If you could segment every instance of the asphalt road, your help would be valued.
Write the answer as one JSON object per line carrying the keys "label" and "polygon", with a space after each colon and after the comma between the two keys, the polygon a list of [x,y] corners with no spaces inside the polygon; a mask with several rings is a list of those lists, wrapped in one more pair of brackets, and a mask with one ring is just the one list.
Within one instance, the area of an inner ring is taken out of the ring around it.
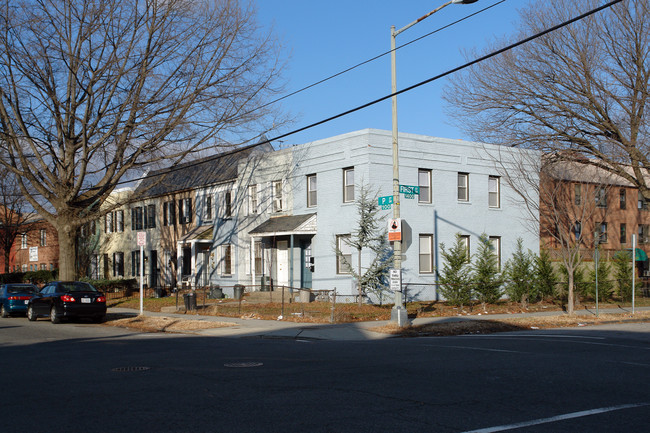
{"label": "asphalt road", "polygon": [[165,334],[148,334],[84,323],[51,324],[43,319],[31,324],[24,318],[0,319],[0,432],[465,432],[469,431],[566,432],[648,432],[650,421],[650,324],[639,324],[475,336],[357,341],[327,341],[292,339],[228,338]]}

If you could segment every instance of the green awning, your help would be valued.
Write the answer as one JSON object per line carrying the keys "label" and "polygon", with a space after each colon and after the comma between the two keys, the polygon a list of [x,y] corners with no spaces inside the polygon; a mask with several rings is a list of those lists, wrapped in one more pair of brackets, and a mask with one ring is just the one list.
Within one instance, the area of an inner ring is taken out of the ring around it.
{"label": "green awning", "polygon": [[647,261],[648,259],[647,255],[645,251],[639,248],[636,248],[636,253],[635,255],[636,261]]}

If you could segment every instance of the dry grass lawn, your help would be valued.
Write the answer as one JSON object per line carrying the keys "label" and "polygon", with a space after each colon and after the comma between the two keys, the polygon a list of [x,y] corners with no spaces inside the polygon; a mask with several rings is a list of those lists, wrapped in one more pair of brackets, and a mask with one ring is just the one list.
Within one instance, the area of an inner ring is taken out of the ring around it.
{"label": "dry grass lawn", "polygon": [[234,326],[234,324],[225,322],[196,320],[191,319],[154,316],[142,316],[122,318],[111,318],[109,314],[104,325],[134,329],[144,332],[177,332],[182,333],[205,329],[220,328]]}

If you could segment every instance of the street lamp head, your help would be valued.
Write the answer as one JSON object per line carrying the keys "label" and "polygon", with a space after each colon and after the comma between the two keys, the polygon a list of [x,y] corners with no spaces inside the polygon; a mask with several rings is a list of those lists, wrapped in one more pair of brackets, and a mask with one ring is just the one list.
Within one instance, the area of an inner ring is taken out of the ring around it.
{"label": "street lamp head", "polygon": [[452,0],[452,4],[469,4],[477,2],[479,0]]}

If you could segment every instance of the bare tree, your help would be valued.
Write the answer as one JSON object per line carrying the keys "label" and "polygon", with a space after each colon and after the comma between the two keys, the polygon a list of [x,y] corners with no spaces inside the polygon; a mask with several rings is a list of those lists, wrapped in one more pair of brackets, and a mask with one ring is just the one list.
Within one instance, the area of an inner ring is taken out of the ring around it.
{"label": "bare tree", "polygon": [[27,212],[28,208],[26,201],[22,195],[20,189],[14,176],[4,168],[0,166],[0,247],[3,251],[4,261],[4,273],[10,272],[10,257],[11,249],[18,235],[29,231],[34,218],[32,213]]}
{"label": "bare tree", "polygon": [[500,158],[497,153],[492,155],[504,180],[524,201],[531,230],[539,232],[541,244],[550,252],[553,259],[562,263],[568,273],[567,296],[567,310],[570,315],[574,313],[575,299],[574,274],[581,264],[586,251],[591,251],[594,240],[594,231],[600,229],[599,224],[607,220],[608,198],[611,186],[625,181],[612,175],[608,172],[594,167],[586,168],[577,162],[569,162],[565,155],[550,154],[540,158],[536,152],[526,153],[522,152],[517,160]]}
{"label": "bare tree", "polygon": [[113,209],[100,206],[120,181],[140,176],[145,169],[162,164],[174,166],[191,152],[240,143],[243,136],[254,138],[283,121],[266,102],[277,90],[280,68],[276,42],[270,34],[262,34],[256,25],[254,7],[236,0],[0,0],[0,162],[18,177],[20,189],[32,207],[57,229],[60,246],[60,276],[65,279],[74,277],[75,235],[80,227]]}
{"label": "bare tree", "polygon": [[[638,188],[646,199],[650,199],[649,173],[650,169],[647,104],[650,97],[650,0],[624,1],[478,64],[453,81],[446,90],[445,97],[464,130],[478,140],[512,146],[535,148],[547,153],[559,150],[571,150],[558,155],[588,166],[596,166],[623,178]],[[542,2],[531,2],[529,8],[520,12],[520,27],[516,40],[533,35],[601,6],[602,2],[595,0],[550,0]],[[508,41],[501,41],[492,48],[504,47]]]}

